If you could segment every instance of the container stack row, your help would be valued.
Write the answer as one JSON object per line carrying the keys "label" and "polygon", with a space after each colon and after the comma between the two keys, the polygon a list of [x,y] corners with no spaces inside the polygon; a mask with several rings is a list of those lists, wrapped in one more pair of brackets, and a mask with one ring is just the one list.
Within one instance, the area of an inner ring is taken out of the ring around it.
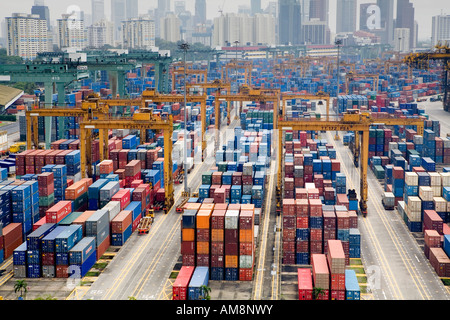
{"label": "container stack row", "polygon": [[181,253],[183,266],[205,267],[209,269],[210,280],[243,281],[251,281],[253,276],[255,241],[255,206],[251,204],[230,204],[207,202],[188,202],[184,208],[181,225]]}

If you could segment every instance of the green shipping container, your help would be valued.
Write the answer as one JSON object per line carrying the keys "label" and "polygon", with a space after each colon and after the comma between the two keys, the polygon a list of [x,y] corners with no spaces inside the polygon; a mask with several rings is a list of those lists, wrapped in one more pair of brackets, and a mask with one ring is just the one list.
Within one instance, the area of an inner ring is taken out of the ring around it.
{"label": "green shipping container", "polygon": [[54,193],[53,193],[48,196],[44,197],[45,196],[40,196],[39,199],[39,206],[44,207],[45,207],[49,206],[53,204],[55,200]]}
{"label": "green shipping container", "polygon": [[211,185],[212,183],[212,172],[207,172],[202,174],[202,184],[205,185]]}

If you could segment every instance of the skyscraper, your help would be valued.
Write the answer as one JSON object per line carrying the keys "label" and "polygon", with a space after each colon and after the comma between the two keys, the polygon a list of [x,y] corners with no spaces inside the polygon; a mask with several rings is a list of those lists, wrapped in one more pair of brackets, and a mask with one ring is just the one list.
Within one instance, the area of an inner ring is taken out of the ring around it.
{"label": "skyscraper", "polygon": [[337,0],[336,21],[336,33],[352,33],[356,31],[357,6],[357,0]]}
{"label": "skyscraper", "polygon": [[147,15],[134,18],[128,19],[122,22],[122,40],[123,48],[134,49],[138,49],[149,50],[155,46],[155,24],[153,20]]}
{"label": "skyscraper", "polygon": [[394,19],[394,1],[390,0],[377,0],[377,4],[380,9],[380,15],[381,19],[380,21],[382,30],[383,28],[385,32],[381,34],[381,43],[392,44],[393,42]]}
{"label": "skyscraper", "polygon": [[47,28],[47,30],[50,30],[50,16],[49,9],[45,4],[43,0],[42,1],[38,0],[35,0],[35,2],[31,9],[31,14],[33,14],[37,15],[42,19],[46,20]]}
{"label": "skyscraper", "polygon": [[299,0],[279,0],[279,43],[283,45],[291,43],[293,45],[301,44],[301,8]]}
{"label": "skyscraper", "polygon": [[114,38],[116,41],[121,39],[122,21],[126,20],[126,5],[125,0],[111,0],[111,21],[113,22],[114,26]]}
{"label": "skyscraper", "polygon": [[137,18],[139,15],[138,0],[126,0],[126,16],[127,20],[128,20],[132,18]]}
{"label": "skyscraper", "polygon": [[310,11],[309,18],[312,19],[319,19],[319,21],[325,21],[328,27],[329,17],[328,18],[329,10],[329,0],[311,0],[310,3]]}
{"label": "skyscraper", "polygon": [[99,22],[105,18],[105,11],[104,4],[104,0],[92,0],[92,25],[97,24],[95,23]]}
{"label": "skyscraper", "polygon": [[[406,28],[410,30],[409,35],[409,48],[414,48],[415,46],[416,33],[415,22],[415,10],[412,3],[408,0],[397,0],[397,11],[396,28],[402,28],[400,29]],[[402,32],[403,36],[406,33]]]}
{"label": "skyscraper", "polygon": [[34,60],[39,52],[47,52],[51,43],[49,40],[49,35],[47,27],[47,20],[39,18],[39,15],[32,15],[17,13],[13,13],[11,17],[6,17],[7,37],[7,54],[10,56],[19,56],[26,60]]}
{"label": "skyscraper", "polygon": [[261,1],[262,0],[251,0],[251,14],[254,15],[262,12]]}
{"label": "skyscraper", "polygon": [[206,4],[206,0],[196,0],[195,3],[195,23],[198,24],[205,24],[207,19]]}
{"label": "skyscraper", "polygon": [[87,31],[84,24],[84,20],[80,18],[73,18],[73,16],[68,14],[63,14],[61,19],[57,19],[58,33],[58,45],[60,49],[67,48],[73,48],[81,50],[86,48],[88,46],[87,35]]}
{"label": "skyscraper", "polygon": [[440,15],[438,16],[434,16],[432,19],[432,46],[434,46],[440,41],[443,43],[447,42],[446,41],[450,42],[450,15]]}
{"label": "skyscraper", "polygon": [[311,0],[300,0],[301,8],[301,14],[302,24],[308,22],[310,18],[310,4]]}

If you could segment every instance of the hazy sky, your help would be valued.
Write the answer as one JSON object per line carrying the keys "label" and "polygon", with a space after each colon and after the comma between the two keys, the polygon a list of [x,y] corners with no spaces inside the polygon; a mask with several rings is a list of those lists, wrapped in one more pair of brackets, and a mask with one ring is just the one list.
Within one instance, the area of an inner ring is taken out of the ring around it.
{"label": "hazy sky", "polygon": [[[432,16],[443,13],[450,14],[450,0],[412,0],[415,8],[416,15],[415,19],[419,22],[419,39],[429,39],[431,36],[431,28]],[[72,5],[78,5],[84,11],[89,14],[91,13],[91,0],[44,0],[46,5],[49,6],[51,19],[53,21],[61,17],[61,14],[66,12],[68,7]],[[207,0],[207,13],[209,20],[219,15],[219,7],[223,7],[223,12],[236,12],[239,5],[250,5],[250,0]],[[10,16],[13,12],[30,13],[35,0],[0,0],[0,21],[3,21],[5,17]],[[139,0],[139,8],[142,13],[146,13],[150,9],[157,7],[157,0]],[[334,33],[335,27],[336,18],[335,14],[336,0],[330,0],[330,28]],[[186,8],[194,14],[195,0],[186,0]],[[110,15],[110,4],[111,0],[105,0],[105,9],[108,18]],[[358,0],[358,5],[362,3],[372,3],[377,0]],[[263,10],[271,0],[262,0],[262,4]],[[174,0],[171,0],[173,10]]]}

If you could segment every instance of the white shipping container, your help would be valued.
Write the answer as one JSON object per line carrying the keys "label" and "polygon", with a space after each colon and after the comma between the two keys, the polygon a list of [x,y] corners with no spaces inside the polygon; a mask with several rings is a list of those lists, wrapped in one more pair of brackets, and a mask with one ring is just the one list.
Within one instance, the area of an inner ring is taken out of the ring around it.
{"label": "white shipping container", "polygon": [[225,229],[238,229],[239,214],[239,210],[227,210],[226,214],[225,215]]}
{"label": "white shipping container", "polygon": [[409,186],[418,186],[418,176],[416,172],[405,172],[405,184]]}
{"label": "white shipping container", "polygon": [[438,212],[447,212],[447,201],[442,197],[434,197],[434,201],[435,211]]}
{"label": "white shipping container", "polygon": [[416,211],[421,212],[421,204],[422,202],[420,198],[416,196],[408,196],[407,210],[412,211]]}
{"label": "white shipping container", "polygon": [[119,214],[121,210],[119,201],[110,201],[101,209],[109,212],[109,221],[112,221],[117,214]]}
{"label": "white shipping container", "polygon": [[433,191],[433,195],[434,197],[438,197],[442,195],[442,187],[438,186],[432,186],[431,188]]}
{"label": "white shipping container", "polygon": [[415,222],[421,221],[421,212],[419,211],[411,211],[407,209],[406,213],[410,221]]}
{"label": "white shipping container", "polygon": [[440,173],[441,179],[441,186],[444,187],[450,186],[450,172],[442,172]]}
{"label": "white shipping container", "polygon": [[430,179],[431,183],[429,184],[433,187],[434,186],[441,186],[441,179],[442,181],[441,175],[437,172],[429,172]]}
{"label": "white shipping container", "polygon": [[398,149],[398,143],[396,142],[389,142],[389,151],[393,150]]}
{"label": "white shipping container", "polygon": [[254,259],[253,255],[240,255],[239,258],[239,267],[242,268],[251,268],[253,267],[253,263]]}
{"label": "white shipping container", "polygon": [[434,194],[432,188],[427,186],[420,186],[419,189],[419,197],[424,201],[433,201]]}

